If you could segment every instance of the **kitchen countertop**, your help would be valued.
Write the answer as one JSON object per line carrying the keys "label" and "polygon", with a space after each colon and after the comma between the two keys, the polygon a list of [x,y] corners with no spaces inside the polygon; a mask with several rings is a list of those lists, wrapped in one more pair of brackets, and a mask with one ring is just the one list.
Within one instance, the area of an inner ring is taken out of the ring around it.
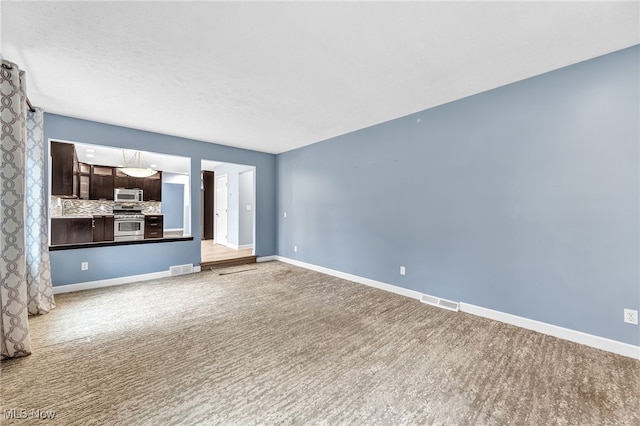
{"label": "kitchen countertop", "polygon": [[125,245],[148,244],[172,242],[189,241],[193,241],[193,236],[183,236],[177,237],[156,238],[140,240],[114,241],[91,242],[56,245],[49,246],[49,251],[90,248],[112,246]]}
{"label": "kitchen countertop", "polygon": [[95,216],[113,216],[113,213],[96,213],[92,214],[73,214],[59,215],[51,216],[52,219],[76,218],[92,218]]}

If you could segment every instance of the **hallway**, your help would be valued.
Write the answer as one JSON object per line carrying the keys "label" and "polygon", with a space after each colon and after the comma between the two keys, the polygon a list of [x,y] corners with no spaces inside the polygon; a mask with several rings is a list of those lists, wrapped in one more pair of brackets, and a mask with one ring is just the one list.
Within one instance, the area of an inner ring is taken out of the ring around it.
{"label": "hallway", "polygon": [[214,240],[201,240],[201,268],[222,266],[220,265],[228,266],[236,264],[255,263],[256,257],[253,253],[253,249],[234,249],[215,243]]}

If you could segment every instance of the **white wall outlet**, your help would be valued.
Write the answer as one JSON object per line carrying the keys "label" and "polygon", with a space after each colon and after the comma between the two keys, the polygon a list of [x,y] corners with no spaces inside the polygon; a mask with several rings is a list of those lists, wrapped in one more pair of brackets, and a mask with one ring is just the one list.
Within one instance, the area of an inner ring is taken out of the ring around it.
{"label": "white wall outlet", "polygon": [[88,262],[82,262],[81,265],[81,270],[84,271],[88,270]]}
{"label": "white wall outlet", "polygon": [[405,275],[406,274],[406,270],[405,266],[400,266],[400,273],[401,275]]}
{"label": "white wall outlet", "polygon": [[252,210],[252,206],[249,204],[247,205],[246,206],[246,211],[250,211]]}
{"label": "white wall outlet", "polygon": [[283,217],[286,218],[287,218],[287,212],[285,212],[287,211],[283,212]]}
{"label": "white wall outlet", "polygon": [[294,246],[294,252],[297,252],[298,250],[297,246]]}
{"label": "white wall outlet", "polygon": [[638,325],[638,311],[636,310],[628,309],[624,309],[624,322],[629,324]]}

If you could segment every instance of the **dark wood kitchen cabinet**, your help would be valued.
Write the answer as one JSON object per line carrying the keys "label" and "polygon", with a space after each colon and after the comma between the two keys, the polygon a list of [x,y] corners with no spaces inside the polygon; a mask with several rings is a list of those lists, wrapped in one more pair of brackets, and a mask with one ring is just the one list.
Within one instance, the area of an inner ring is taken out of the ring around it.
{"label": "dark wood kitchen cabinet", "polygon": [[159,238],[163,238],[163,215],[145,215],[144,234],[145,239]]}
{"label": "dark wood kitchen cabinet", "polygon": [[143,179],[143,197],[144,201],[154,201],[161,202],[162,180],[162,172],[158,171],[156,174],[149,177]]}
{"label": "dark wood kitchen cabinet", "polygon": [[74,198],[78,196],[78,162],[74,144],[65,143],[52,141],[50,153],[51,159],[51,194],[56,196]]}
{"label": "dark wood kitchen cabinet", "polygon": [[85,243],[93,241],[93,219],[90,217],[67,217],[63,218],[51,218],[51,245],[71,244],[80,243]]}
{"label": "dark wood kitchen cabinet", "polygon": [[161,201],[162,179],[162,172],[160,171],[150,177],[144,178],[130,177],[118,169],[115,169],[114,178],[114,187],[118,188],[139,189],[143,189],[143,201]]}
{"label": "dark wood kitchen cabinet", "polygon": [[114,215],[93,215],[93,242],[108,241],[114,241]]}
{"label": "dark wood kitchen cabinet", "polygon": [[90,198],[90,185],[91,165],[84,163],[78,162],[78,174],[77,178],[78,182],[78,191],[77,189],[78,198],[86,200]]}
{"label": "dark wood kitchen cabinet", "polygon": [[129,176],[124,173],[117,168],[115,169],[114,186],[116,188],[141,189],[143,189],[144,183],[144,178],[138,178]]}
{"label": "dark wood kitchen cabinet", "polygon": [[91,168],[90,193],[90,199],[95,200],[114,200],[114,168],[106,166],[93,165]]}

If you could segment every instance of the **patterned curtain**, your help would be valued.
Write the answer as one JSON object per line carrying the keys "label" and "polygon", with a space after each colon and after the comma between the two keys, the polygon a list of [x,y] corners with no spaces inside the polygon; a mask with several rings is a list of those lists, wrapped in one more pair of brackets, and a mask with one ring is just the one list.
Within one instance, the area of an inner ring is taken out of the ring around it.
{"label": "patterned curtain", "polygon": [[31,349],[28,322],[26,274],[26,260],[24,246],[24,163],[26,132],[26,115],[25,74],[15,65],[3,59],[0,70],[1,132],[0,195],[0,261],[1,272],[0,279],[1,333],[1,359],[31,354]]}
{"label": "patterned curtain", "polygon": [[27,272],[28,310],[29,314],[46,314],[55,306],[52,289],[48,243],[48,234],[45,195],[43,121],[43,112],[41,108],[35,108],[35,112],[27,111],[26,129],[27,133],[26,141],[25,176],[26,189],[25,198],[26,205],[25,224],[25,243]]}
{"label": "patterned curtain", "polygon": [[[30,134],[35,138],[27,143],[25,73],[12,63],[3,59],[0,69],[0,211],[0,354],[2,359],[30,355],[31,349],[28,321],[29,312],[43,313],[54,307],[51,289],[49,262],[46,246],[46,213],[44,209],[43,173],[30,172],[31,177],[27,179],[26,156],[36,152],[35,144],[42,145],[42,111],[37,111],[30,121]],[[41,153],[28,165],[32,169],[42,168],[43,157]],[[39,203],[34,208],[26,197],[37,198]],[[31,248],[41,252],[34,254]],[[37,216],[35,221],[28,216]],[[25,234],[29,243],[25,245]],[[34,178],[40,182],[34,183]]]}

